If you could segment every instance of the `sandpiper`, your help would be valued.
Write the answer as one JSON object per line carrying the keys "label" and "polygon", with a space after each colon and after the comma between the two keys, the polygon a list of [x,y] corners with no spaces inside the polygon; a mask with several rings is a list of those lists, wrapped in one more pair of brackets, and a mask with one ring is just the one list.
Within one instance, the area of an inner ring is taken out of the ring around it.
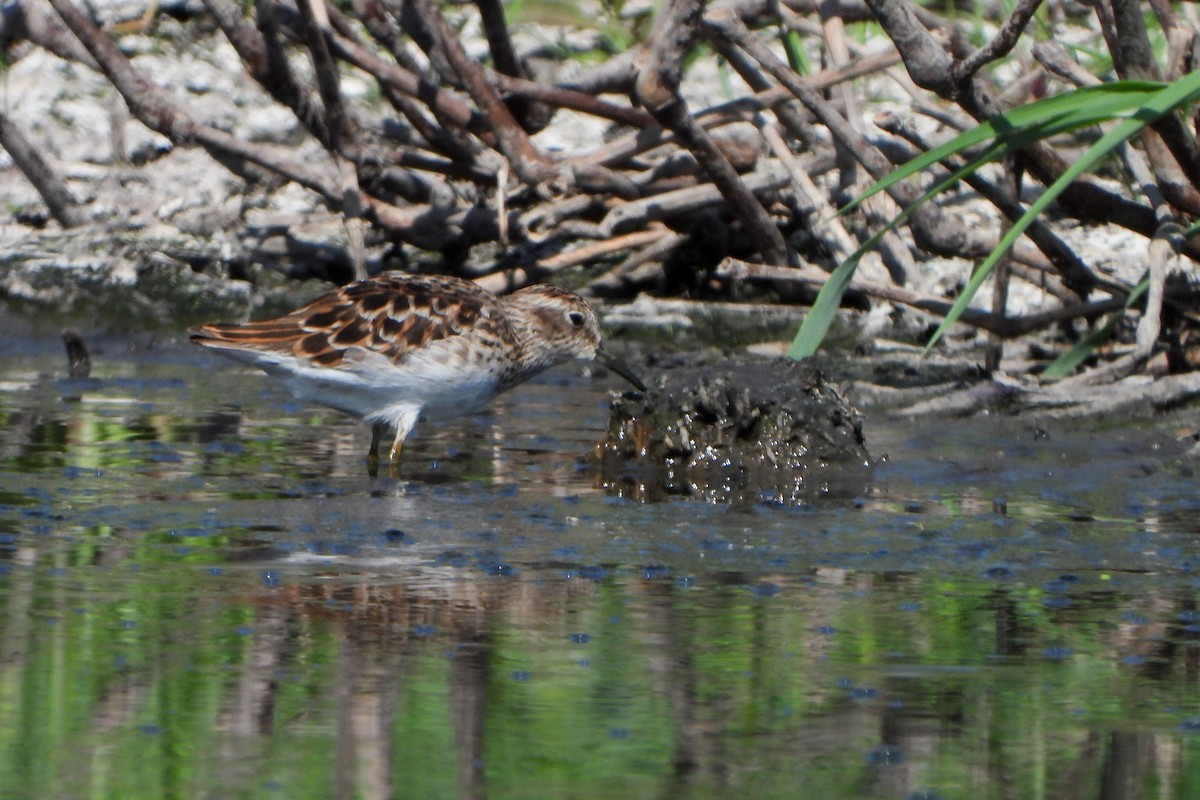
{"label": "sandpiper", "polygon": [[445,276],[422,276],[391,272],[343,286],[282,317],[243,324],[212,323],[188,330],[193,342],[257,367],[276,378],[298,399],[314,402],[363,419],[373,427],[368,459],[377,461],[379,440],[389,430],[394,434],[388,460],[398,461],[404,441],[419,418],[450,418],[476,411],[502,392],[557,364],[573,359],[599,360],[643,392],[646,387],[627,365],[604,350],[594,309],[574,292],[541,283],[500,297],[466,280]]}

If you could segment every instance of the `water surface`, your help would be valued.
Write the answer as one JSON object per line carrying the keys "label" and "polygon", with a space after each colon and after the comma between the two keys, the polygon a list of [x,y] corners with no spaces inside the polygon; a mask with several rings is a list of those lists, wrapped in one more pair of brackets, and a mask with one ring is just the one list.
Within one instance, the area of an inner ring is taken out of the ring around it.
{"label": "water surface", "polygon": [[565,366],[503,397],[489,412],[457,422],[417,427],[399,474],[370,477],[364,463],[368,429],[335,413],[295,404],[261,376],[180,345],[147,348],[102,341],[91,381],[61,381],[64,361],[57,341],[8,341],[0,345],[0,798],[89,797],[896,798],[1200,797],[1200,607],[1200,493],[1172,429],[1196,420],[1193,412],[1149,425],[1096,422],[1071,430],[1011,418],[898,424],[869,416],[868,446],[885,460],[861,497],[786,508],[767,497],[729,507],[683,499],[640,503],[644,493],[605,489],[588,463],[605,423],[606,392],[620,380]]}

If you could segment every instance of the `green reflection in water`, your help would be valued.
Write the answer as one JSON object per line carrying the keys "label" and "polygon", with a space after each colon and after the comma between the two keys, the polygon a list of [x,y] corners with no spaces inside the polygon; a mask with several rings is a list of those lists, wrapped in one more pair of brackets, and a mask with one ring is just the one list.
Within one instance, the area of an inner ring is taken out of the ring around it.
{"label": "green reflection in water", "polygon": [[[0,377],[31,388],[0,392],[0,798],[341,797],[1019,798],[1200,796],[1196,502],[1191,477],[1166,467],[1140,468],[1148,456],[1129,441],[1062,459],[1060,447],[1002,460],[970,439],[975,430],[944,430],[935,444],[905,447],[915,478],[899,470],[859,506],[728,509],[693,503],[641,504],[607,499],[577,465],[600,423],[597,398],[564,387],[535,387],[460,431],[425,430],[406,477],[371,479],[361,470],[363,431],[352,423],[283,406],[232,371],[191,383],[196,364],[126,364],[81,401],[61,401],[27,371]],[[1005,493],[1008,515],[993,512],[991,497]]]}
{"label": "green reflection in water", "polygon": [[[4,656],[0,684],[0,796],[172,797],[266,795],[321,797],[348,791],[364,796],[612,797],[616,796],[755,797],[900,797],[925,786],[946,797],[1060,797],[1077,779],[1099,791],[1114,769],[1127,786],[1184,798],[1197,784],[1197,739],[1184,731],[1200,713],[1195,690],[1195,636],[1177,626],[1181,608],[1172,597],[1099,591],[1094,580],[1065,595],[1079,604],[1066,617],[1047,611],[1030,588],[969,579],[854,574],[814,580],[779,577],[779,592],[764,596],[719,574],[699,576],[690,588],[618,570],[599,582],[547,572],[506,579],[461,570],[444,586],[264,579],[252,569],[215,575],[183,559],[102,556],[103,564],[81,563],[74,544],[9,567],[2,579]],[[1145,665],[1125,663],[1138,652],[1148,653]]]}

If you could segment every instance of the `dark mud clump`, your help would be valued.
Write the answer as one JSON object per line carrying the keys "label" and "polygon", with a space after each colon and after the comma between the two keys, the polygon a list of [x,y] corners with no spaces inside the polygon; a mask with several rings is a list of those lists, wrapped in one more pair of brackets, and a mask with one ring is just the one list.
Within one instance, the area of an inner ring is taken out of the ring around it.
{"label": "dark mud clump", "polygon": [[650,500],[662,495],[690,495],[712,500],[803,502],[822,496],[854,497],[865,491],[871,463],[862,432],[862,417],[828,381],[814,362],[785,359],[762,360],[741,358],[711,364],[663,370],[650,381],[651,390],[642,394],[628,393],[615,401],[605,440],[598,445],[602,476],[608,489]]}

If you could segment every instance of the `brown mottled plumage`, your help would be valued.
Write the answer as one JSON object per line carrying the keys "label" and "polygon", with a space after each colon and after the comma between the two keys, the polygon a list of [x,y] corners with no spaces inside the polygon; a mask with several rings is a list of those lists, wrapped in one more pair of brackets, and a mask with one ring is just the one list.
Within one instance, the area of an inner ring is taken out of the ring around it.
{"label": "brown mottled plumage", "polygon": [[644,385],[626,366],[603,351],[596,315],[587,302],[573,292],[546,285],[534,285],[500,298],[471,282],[451,277],[386,273],[335,290],[280,318],[240,324],[208,324],[189,331],[192,341],[263,369],[280,380],[295,395],[363,418],[374,427],[370,456],[374,459],[383,430],[395,430],[390,456],[395,461],[404,440],[420,416],[450,417],[476,410],[500,393],[548,368],[574,358],[600,360],[642,390]]}

